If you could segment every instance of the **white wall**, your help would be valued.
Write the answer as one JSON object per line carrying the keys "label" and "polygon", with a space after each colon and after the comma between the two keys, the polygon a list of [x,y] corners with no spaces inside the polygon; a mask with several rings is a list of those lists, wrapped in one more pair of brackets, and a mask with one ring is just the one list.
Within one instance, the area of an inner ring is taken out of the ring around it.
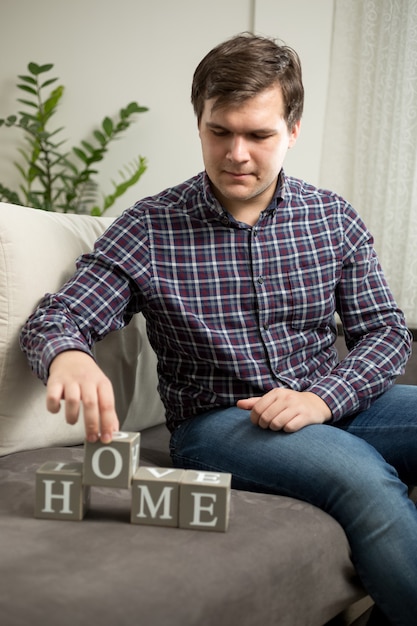
{"label": "white wall", "polygon": [[[149,107],[149,112],[139,115],[137,123],[128,130],[124,138],[112,146],[106,159],[100,167],[100,184],[105,192],[111,191],[110,179],[116,177],[121,166],[140,154],[148,158],[148,169],[138,184],[119,200],[115,212],[119,212],[139,198],[181,181],[201,170],[203,166],[194,116],[190,102],[190,88],[193,71],[201,58],[216,44],[234,34],[252,28],[254,15],[256,32],[279,37],[299,51],[303,63],[306,92],[306,108],[302,134],[297,145],[288,156],[287,170],[317,184],[329,60],[333,0],[151,0],[20,0],[1,0],[0,15],[2,34],[0,41],[0,118],[16,111],[16,98],[22,95],[15,87],[16,75],[26,73],[27,62],[54,63],[54,71],[66,89],[56,120],[57,125],[64,125],[69,147],[86,138],[106,115],[112,115],[133,99]],[[18,174],[11,162],[17,158],[16,148],[23,136],[15,130],[0,128],[0,181],[10,187],[17,186]]]}
{"label": "white wall", "polygon": [[318,185],[322,147],[325,112],[330,64],[333,12],[333,0],[256,0],[255,9],[255,27],[257,33],[273,36],[282,40],[297,51],[301,59],[305,92],[305,103],[301,133],[294,148],[288,153],[285,164],[286,172]]}

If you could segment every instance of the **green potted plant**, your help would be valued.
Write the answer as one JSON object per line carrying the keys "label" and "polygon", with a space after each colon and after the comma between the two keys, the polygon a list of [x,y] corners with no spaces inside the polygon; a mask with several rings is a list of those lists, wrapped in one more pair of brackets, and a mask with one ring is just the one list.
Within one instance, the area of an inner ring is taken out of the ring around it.
{"label": "green potted plant", "polygon": [[109,148],[110,143],[126,131],[135,119],[136,114],[146,112],[148,108],[132,102],[120,110],[115,119],[106,116],[88,141],[83,141],[69,151],[64,150],[65,140],[60,139],[63,127],[50,129],[50,122],[57,109],[64,92],[63,85],[54,86],[58,79],[48,75],[54,64],[40,65],[31,61],[28,65],[29,74],[18,76],[20,82],[16,85],[25,95],[17,101],[25,107],[17,113],[0,120],[0,125],[4,128],[17,127],[23,131],[27,147],[18,149],[22,160],[14,163],[21,176],[22,182],[18,190],[12,190],[0,183],[0,200],[46,210],[53,211],[102,215],[122,195],[139,180],[146,169],[146,158],[139,156],[125,168],[126,174],[119,183],[113,182],[113,192],[103,197],[101,203],[97,202],[98,186],[94,178],[97,173],[97,164],[103,159]]}

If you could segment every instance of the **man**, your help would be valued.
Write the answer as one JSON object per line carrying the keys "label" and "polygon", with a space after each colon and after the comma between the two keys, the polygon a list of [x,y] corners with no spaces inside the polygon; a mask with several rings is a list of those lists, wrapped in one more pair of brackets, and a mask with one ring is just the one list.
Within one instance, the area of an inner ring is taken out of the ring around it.
{"label": "man", "polygon": [[[160,389],[171,433],[171,455],[175,466],[232,472],[234,487],[287,495],[309,501],[332,515],[343,526],[351,546],[353,560],[364,585],[392,624],[414,625],[417,606],[417,511],[407,495],[407,484],[417,484],[417,389],[393,384],[408,358],[411,340],[402,315],[389,291],[366,228],[352,207],[338,196],[285,175],[282,166],[287,150],[294,145],[300,132],[303,98],[300,62],[295,52],[266,38],[242,34],[216,47],[199,63],[193,78],[192,99],[197,118],[206,171],[182,184],[139,202],[116,220],[90,253],[79,260],[77,273],[58,294],[46,296],[23,330],[21,343],[35,372],[47,383],[47,407],[55,413],[64,398],[68,423],[76,422],[82,400],[87,440],[109,442],[118,425],[111,384],[91,357],[90,346],[110,331],[123,327],[138,310],[145,315],[150,340],[157,354]],[[334,348],[337,310],[343,323],[349,354],[340,364]]]}

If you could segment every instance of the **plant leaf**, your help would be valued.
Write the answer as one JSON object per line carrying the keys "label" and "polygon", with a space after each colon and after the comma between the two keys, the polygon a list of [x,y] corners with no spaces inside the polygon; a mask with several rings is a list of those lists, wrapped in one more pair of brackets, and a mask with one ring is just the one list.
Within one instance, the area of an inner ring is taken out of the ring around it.
{"label": "plant leaf", "polygon": [[53,64],[38,65],[37,63],[31,62],[28,64],[28,68],[31,74],[36,75],[49,71],[53,66]]}
{"label": "plant leaf", "polygon": [[102,161],[104,157],[103,152],[99,150],[95,151],[94,152],[89,159],[89,161],[90,163]]}
{"label": "plant leaf", "polygon": [[24,84],[18,84],[17,86],[18,88],[34,95],[37,95],[37,91],[34,88]]}
{"label": "plant leaf", "polygon": [[26,181],[28,180],[28,176],[26,172],[21,165],[17,162],[13,162],[14,165],[17,169],[21,175],[24,180]]}
{"label": "plant leaf", "polygon": [[100,144],[105,145],[107,141],[106,137],[99,131],[97,130],[93,132],[94,136],[98,141]]}
{"label": "plant leaf", "polygon": [[43,88],[52,84],[58,80],[57,78],[53,78],[46,81],[40,85],[40,88]]}
{"label": "plant leaf", "polygon": [[29,121],[31,121],[35,123],[34,128],[30,129],[31,130],[36,132],[36,130],[39,126],[39,121],[37,117],[33,115],[28,114],[27,112],[19,111],[19,113],[22,117],[20,121],[20,125],[24,127],[28,127]]}
{"label": "plant leaf", "polygon": [[129,178],[118,185],[113,183],[115,189],[113,193],[108,195],[104,198],[103,208],[101,210],[97,207],[93,207],[92,212],[94,209],[95,213],[93,214],[97,215],[97,208],[100,212],[99,215],[102,215],[109,207],[113,205],[117,198],[124,194],[132,185],[136,184],[144,172],[146,171],[147,167],[146,159],[142,157],[139,157],[138,161],[135,165],[133,174]]}
{"label": "plant leaf", "polygon": [[17,101],[31,107],[38,108],[38,105],[34,102],[23,99],[17,99]]}
{"label": "plant leaf", "polygon": [[141,106],[136,102],[132,102],[127,106],[127,110],[129,114],[145,112],[149,110],[148,107],[142,106]]}
{"label": "plant leaf", "polygon": [[104,130],[109,137],[112,135],[113,129],[113,124],[112,120],[108,117],[106,117],[103,121],[102,126]]}
{"label": "plant leaf", "polygon": [[41,176],[46,176],[46,172],[40,167],[37,164],[33,163],[29,169],[28,176],[29,174],[29,180],[33,181],[36,177]]}
{"label": "plant leaf", "polygon": [[46,113],[51,114],[55,109],[64,92],[64,86],[60,86],[58,87],[52,91],[50,97],[45,101],[44,105],[44,109]]}
{"label": "plant leaf", "polygon": [[126,107],[121,109],[120,111],[120,115],[121,119],[125,119],[131,115],[135,113],[140,113],[145,112],[149,110],[147,107],[141,106],[136,102],[130,102]]}
{"label": "plant leaf", "polygon": [[94,153],[95,152],[95,148],[89,143],[86,141],[81,141],[81,143],[85,149],[89,151],[90,153]]}
{"label": "plant leaf", "polygon": [[130,122],[126,120],[122,120],[117,124],[116,131],[117,132],[122,132],[128,128],[130,124]]}
{"label": "plant leaf", "polygon": [[[49,137],[52,137],[63,130],[64,128],[65,127],[60,127],[56,129],[49,134]],[[67,140],[62,140],[64,141],[61,141],[59,145],[60,145],[66,141]]]}
{"label": "plant leaf", "polygon": [[20,75],[17,77],[21,80],[29,83],[36,86],[37,85],[37,81],[33,77],[24,75]]}
{"label": "plant leaf", "polygon": [[19,197],[17,193],[5,187],[0,183],[0,201],[6,201],[12,204],[22,204]]}
{"label": "plant leaf", "polygon": [[80,149],[76,147],[73,147],[73,151],[78,157],[80,159],[85,163],[88,163],[88,158],[86,154]]}

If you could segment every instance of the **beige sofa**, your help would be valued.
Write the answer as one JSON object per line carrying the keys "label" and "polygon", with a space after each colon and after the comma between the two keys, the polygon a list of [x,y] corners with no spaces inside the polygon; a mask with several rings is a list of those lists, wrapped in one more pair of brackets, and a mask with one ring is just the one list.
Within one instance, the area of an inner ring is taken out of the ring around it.
{"label": "beige sofa", "polygon": [[[225,534],[135,525],[129,524],[130,496],[127,490],[93,488],[90,510],[82,522],[42,520],[33,518],[35,471],[46,460],[62,461],[83,459],[83,425],[67,426],[63,416],[46,413],[44,386],[32,375],[18,345],[20,327],[45,292],[55,290],[73,271],[75,258],[90,248],[112,219],[56,214],[0,203],[0,616],[4,626],[68,626],[98,623],[103,626],[139,624],[145,626],[321,626],[339,614],[338,623],[346,623],[346,609],[364,595],[349,558],[349,547],[341,527],[325,513],[305,503],[288,498],[232,490],[229,530]],[[142,431],[140,464],[166,467],[170,462],[168,452],[169,434],[163,423],[163,408],[157,392],[156,361],[147,339],[144,319],[139,314],[126,329],[109,336],[96,347],[96,357],[113,382],[119,416],[125,429]]]}

